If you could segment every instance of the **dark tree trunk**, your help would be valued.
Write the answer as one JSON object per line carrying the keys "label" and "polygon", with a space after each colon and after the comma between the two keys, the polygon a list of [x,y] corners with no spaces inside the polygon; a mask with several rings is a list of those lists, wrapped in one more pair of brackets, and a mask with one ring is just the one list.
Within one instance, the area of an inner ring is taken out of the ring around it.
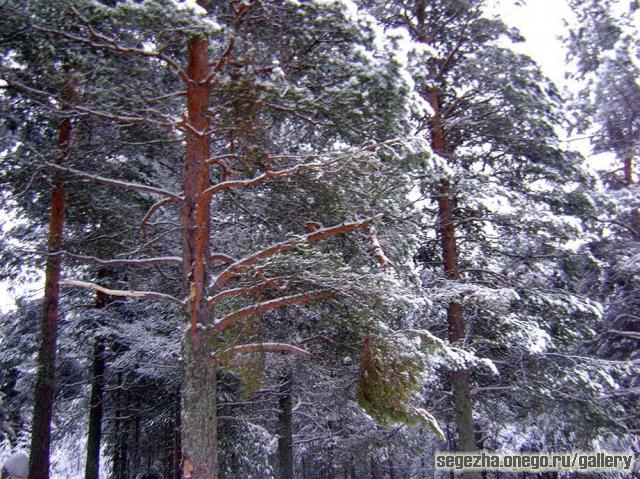
{"label": "dark tree trunk", "polygon": [[85,471],[85,479],[99,479],[99,472],[101,441],[101,427],[103,412],[104,374],[105,373],[104,344],[102,339],[98,338],[94,344],[91,392],[87,447],[87,451]]}
{"label": "dark tree trunk", "polygon": [[113,473],[114,479],[127,479],[128,475],[127,466],[127,430],[125,416],[126,405],[124,403],[126,399],[124,392],[125,384],[122,373],[118,373],[117,380],[118,390],[116,396],[116,409],[114,429],[115,430],[114,443],[113,468]]}
{"label": "dark tree trunk", "polygon": [[628,157],[624,159],[624,170],[625,184],[628,188],[630,186],[634,183],[633,174],[633,159],[632,157]]}
{"label": "dark tree trunk", "polygon": [[183,475],[195,479],[218,479],[218,451],[216,397],[217,367],[210,354],[213,350],[212,339],[205,337],[201,326],[206,324],[208,314],[206,300],[207,264],[209,252],[210,218],[210,198],[204,193],[210,183],[208,163],[210,141],[207,132],[209,125],[207,114],[210,102],[210,88],[206,81],[209,71],[208,42],[205,38],[197,37],[190,42],[188,48],[188,59],[187,116],[190,127],[186,137],[186,148],[183,177],[184,200],[183,205],[183,276],[185,293],[189,296],[189,329],[183,338],[183,352],[185,368],[182,389],[182,429]]}
{"label": "dark tree trunk", "polygon": [[278,449],[279,479],[293,479],[293,431],[292,408],[292,375],[290,371],[284,375],[282,385],[280,389],[278,424]]}
{"label": "dark tree trunk", "polygon": [[389,471],[389,479],[396,479],[396,473],[393,460],[391,457],[391,455],[389,455],[388,463]]}
{"label": "dark tree trunk", "polygon": [[181,450],[181,397],[180,390],[178,390],[176,395],[175,414],[175,418],[173,434],[173,479],[182,479],[181,460],[182,455]]}
{"label": "dark tree trunk", "polygon": [[[50,455],[51,425],[55,388],[55,368],[57,341],[59,296],[61,271],[61,256],[59,252],[62,244],[66,193],[62,172],[55,172],[53,176],[53,180],[47,250],[48,255],[45,270],[45,283],[43,312],[40,325],[41,342],[38,354],[38,367],[34,392],[34,400],[31,443],[28,479],[49,479]],[[69,117],[60,120],[57,143],[60,153],[56,163],[62,164],[70,153],[72,134],[72,123]],[[71,79],[60,93],[63,106],[71,102],[75,94],[74,79]]]}
{"label": "dark tree trunk", "polygon": [[[97,337],[94,342],[93,357],[91,390],[90,407],[88,428],[87,451],[85,470],[85,479],[99,479],[99,474],[101,441],[103,408],[105,361],[104,355],[105,349],[103,338]],[[107,295],[100,291],[96,292],[96,301],[95,308],[100,309],[105,308],[107,301]],[[106,270],[100,269],[98,272],[98,278],[103,278],[107,275]]]}

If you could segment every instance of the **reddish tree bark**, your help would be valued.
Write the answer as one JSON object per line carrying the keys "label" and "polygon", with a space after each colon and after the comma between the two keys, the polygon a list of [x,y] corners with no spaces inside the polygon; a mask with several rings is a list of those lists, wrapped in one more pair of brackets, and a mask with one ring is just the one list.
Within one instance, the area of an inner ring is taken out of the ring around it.
{"label": "reddish tree bark", "polygon": [[210,185],[208,164],[210,141],[208,134],[209,122],[207,116],[210,100],[210,87],[206,82],[209,72],[208,42],[204,37],[199,37],[192,40],[188,46],[187,120],[189,124],[187,136],[183,176],[184,199],[183,208],[183,286],[188,298],[189,329],[183,338],[183,353],[185,364],[182,391],[183,404],[181,425],[182,435],[183,477],[197,479],[218,479],[218,454],[216,396],[217,367],[211,357],[212,345],[205,337],[201,326],[205,324],[208,311],[206,298],[207,266],[209,255],[210,217],[210,195],[204,193]]}
{"label": "reddish tree bark", "polygon": [[[58,327],[61,266],[61,256],[59,252],[62,244],[66,194],[62,172],[53,172],[53,180],[47,249],[48,253],[45,270],[44,306],[40,324],[41,343],[38,354],[38,367],[34,392],[34,401],[30,458],[28,479],[49,479],[50,455],[51,425],[55,388],[55,369]],[[62,119],[59,125],[57,143],[60,153],[56,164],[62,164],[70,153],[72,137],[72,119],[67,117]],[[63,105],[67,105],[73,98],[75,93],[74,80],[70,79],[61,92],[60,98]]]}

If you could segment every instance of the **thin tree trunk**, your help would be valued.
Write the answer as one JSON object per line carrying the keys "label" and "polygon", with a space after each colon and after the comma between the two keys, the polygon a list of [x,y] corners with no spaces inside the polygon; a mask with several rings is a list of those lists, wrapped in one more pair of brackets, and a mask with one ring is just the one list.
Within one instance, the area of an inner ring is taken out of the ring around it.
{"label": "thin tree trunk", "polygon": [[633,174],[633,158],[630,156],[625,158],[623,162],[624,164],[624,168],[625,186],[629,187],[630,186],[634,183]]}
{"label": "thin tree trunk", "polygon": [[182,479],[181,460],[181,394],[179,388],[176,395],[175,414],[175,418],[173,434],[174,438],[173,443],[174,448],[173,453],[173,479]]}
{"label": "thin tree trunk", "polygon": [[[53,181],[47,250],[48,255],[45,270],[45,283],[43,312],[40,325],[41,341],[38,357],[38,368],[35,385],[31,443],[28,479],[49,479],[51,426],[55,388],[55,370],[59,308],[59,299],[61,268],[61,256],[59,252],[62,243],[66,194],[63,175],[57,171],[53,175]],[[72,138],[72,119],[67,117],[60,121],[57,142],[60,153],[56,163],[62,164],[70,153]],[[72,101],[75,94],[74,79],[70,79],[61,92],[61,101],[64,106]]]}
{"label": "thin tree trunk", "polygon": [[282,385],[280,390],[278,422],[278,451],[279,479],[293,479],[293,432],[292,409],[292,375],[289,370],[284,376]]}
{"label": "thin tree trunk", "polygon": [[120,458],[121,453],[120,446],[121,423],[122,421],[120,417],[120,410],[119,406],[121,401],[122,387],[122,374],[118,372],[116,381],[117,387],[116,396],[115,394],[116,411],[114,419],[114,434],[113,445],[112,468],[112,474],[115,479],[121,479],[120,468],[121,463]]}
{"label": "thin tree trunk", "polygon": [[105,368],[104,352],[105,348],[102,339],[96,338],[94,345],[92,375],[90,407],[85,472],[85,479],[99,479],[101,439],[101,426],[103,411],[104,376]]}
{"label": "thin tree trunk", "polygon": [[210,182],[207,161],[209,157],[209,145],[207,112],[210,101],[210,88],[206,81],[209,72],[208,41],[201,36],[190,41],[188,48],[188,74],[190,81],[187,88],[187,114],[190,127],[186,139],[183,185],[185,198],[183,204],[183,276],[185,293],[189,296],[189,320],[190,326],[183,339],[183,353],[185,367],[182,390],[182,431],[183,477],[197,479],[218,479],[218,451],[216,397],[217,366],[211,358],[212,339],[205,337],[202,326],[206,321],[208,311],[206,303],[207,261],[209,254],[210,214],[210,201],[204,193]]}
{"label": "thin tree trunk", "polygon": [[[85,470],[85,479],[98,479],[99,475],[101,442],[103,407],[104,379],[105,369],[105,360],[104,356],[105,348],[103,338],[97,337],[94,342],[92,373],[90,407],[88,428],[87,451]],[[95,307],[100,310],[105,307],[107,302],[108,296],[101,291],[97,291]],[[107,276],[106,270],[102,267],[98,272],[98,278],[103,278]]]}

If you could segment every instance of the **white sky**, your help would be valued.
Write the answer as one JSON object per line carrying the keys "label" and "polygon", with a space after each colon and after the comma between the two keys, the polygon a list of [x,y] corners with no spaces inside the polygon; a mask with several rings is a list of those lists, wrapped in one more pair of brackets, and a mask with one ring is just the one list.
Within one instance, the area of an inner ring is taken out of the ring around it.
{"label": "white sky", "polygon": [[[554,82],[563,94],[567,94],[572,91],[576,91],[580,85],[576,83],[571,84],[565,77],[568,68],[565,63],[567,52],[559,36],[566,34],[565,20],[570,24],[576,24],[576,19],[566,0],[527,0],[524,6],[515,6],[513,0],[495,0],[495,13],[501,15],[507,25],[518,28],[526,41],[512,46],[515,51],[528,55],[539,64],[544,74]],[[563,145],[568,148],[579,151],[587,158],[587,165],[596,170],[603,170],[610,169],[614,160],[613,155],[607,153],[598,155],[592,155],[589,140],[584,138],[568,137],[566,132],[559,132],[561,138],[571,140]]]}
{"label": "white sky", "polygon": [[565,0],[528,0],[524,6],[514,6],[512,0],[498,0],[496,9],[508,25],[518,28],[527,41],[513,46],[516,51],[529,55],[540,65],[547,76],[560,86],[564,85],[565,61],[566,51],[558,37],[564,33],[563,19],[573,20],[572,12]]}

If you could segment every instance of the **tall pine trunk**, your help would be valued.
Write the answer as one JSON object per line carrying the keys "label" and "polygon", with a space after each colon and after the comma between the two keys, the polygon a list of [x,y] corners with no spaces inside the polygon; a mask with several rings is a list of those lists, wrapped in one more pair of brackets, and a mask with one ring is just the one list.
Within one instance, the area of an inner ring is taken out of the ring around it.
{"label": "tall pine trunk", "polygon": [[[100,454],[102,431],[103,402],[104,388],[105,359],[104,356],[105,348],[103,338],[97,337],[94,342],[90,406],[88,429],[87,450],[85,470],[85,479],[99,479]],[[107,295],[101,291],[97,291],[96,296],[96,308],[100,309],[105,307],[107,300]],[[104,278],[107,270],[101,269],[98,272],[98,278]]]}
{"label": "tall pine trunk", "polygon": [[278,423],[278,453],[279,479],[293,479],[294,475],[293,468],[293,423],[292,400],[292,374],[289,370],[283,377],[283,382],[280,389]]}
{"label": "tall pine trunk", "polygon": [[206,290],[210,227],[210,200],[204,193],[210,183],[208,163],[210,142],[207,131],[209,126],[207,116],[210,100],[210,88],[206,81],[209,72],[208,41],[201,36],[190,41],[188,48],[188,62],[187,115],[190,126],[186,139],[186,149],[183,176],[184,199],[183,208],[183,279],[185,292],[189,297],[189,328],[183,339],[184,372],[182,390],[182,431],[183,477],[197,479],[218,479],[218,449],[216,395],[217,367],[210,354],[213,349],[212,339],[206,336],[202,327],[207,321]]}
{"label": "tall pine trunk", "polygon": [[[62,264],[60,250],[62,245],[66,192],[62,173],[54,172],[53,179],[47,250],[48,255],[45,270],[45,283],[43,313],[40,324],[41,343],[38,354],[38,367],[34,392],[34,400],[29,471],[28,479],[49,479],[51,425],[55,388],[55,370],[58,326],[61,268]],[[57,142],[60,153],[56,162],[61,165],[70,153],[72,134],[72,125],[71,118],[67,117],[62,119],[59,125]],[[62,105],[68,105],[75,95],[74,79],[70,79],[60,94]]]}
{"label": "tall pine trunk", "polygon": [[[451,372],[451,381],[453,393],[455,423],[458,437],[457,451],[472,452],[477,450],[474,433],[473,410],[473,401],[471,393],[471,377],[468,370],[459,370]],[[445,278],[455,281],[460,279],[454,217],[454,205],[451,197],[450,184],[447,179],[441,179],[438,189],[438,232],[440,236]],[[442,123],[441,108],[438,90],[434,87],[429,94],[430,104],[434,112],[431,122],[431,144],[434,151],[444,157],[450,156],[446,143],[446,133]],[[447,307],[448,336],[449,342],[453,345],[463,342],[466,332],[466,325],[462,306],[459,302],[453,301]],[[476,472],[464,472],[464,478],[479,478],[480,474]]]}

